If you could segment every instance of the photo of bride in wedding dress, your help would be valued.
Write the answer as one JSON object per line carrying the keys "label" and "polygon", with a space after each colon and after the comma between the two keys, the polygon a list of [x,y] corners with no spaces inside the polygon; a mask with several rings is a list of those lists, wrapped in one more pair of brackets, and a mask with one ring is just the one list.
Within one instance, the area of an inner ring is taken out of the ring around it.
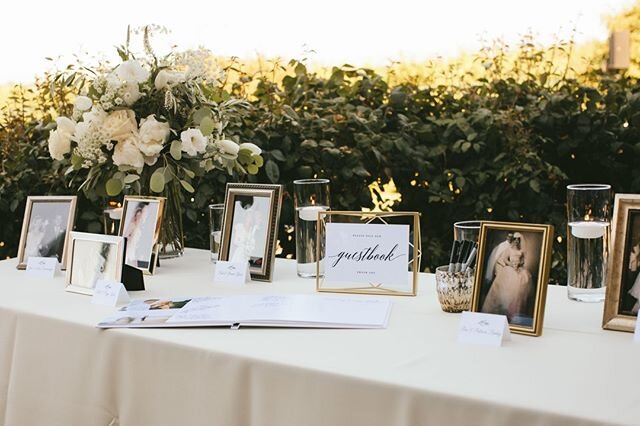
{"label": "photo of bride in wedding dress", "polygon": [[538,273],[542,240],[540,233],[521,231],[492,230],[487,235],[487,248],[486,253],[490,253],[484,265],[482,280],[482,288],[484,292],[481,296],[480,302],[481,312],[488,313],[506,315],[510,324],[528,326],[533,325],[536,283],[538,279]]}

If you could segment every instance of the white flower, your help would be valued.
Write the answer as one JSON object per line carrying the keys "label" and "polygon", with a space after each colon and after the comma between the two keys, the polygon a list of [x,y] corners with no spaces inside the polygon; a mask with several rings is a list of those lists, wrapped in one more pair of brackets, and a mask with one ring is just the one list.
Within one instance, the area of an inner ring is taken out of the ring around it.
{"label": "white flower", "polygon": [[160,90],[164,88],[172,86],[178,83],[184,82],[186,79],[185,73],[165,70],[161,70],[157,75],[154,82],[154,85],[156,89]]}
{"label": "white flower", "polygon": [[196,156],[198,152],[199,153],[203,153],[205,151],[207,143],[207,138],[203,136],[203,135],[199,129],[191,128],[185,131],[181,132],[182,150],[183,151],[192,156]]}
{"label": "white flower", "polygon": [[117,110],[110,113],[109,114],[104,121],[103,126],[106,132],[111,135],[110,139],[117,141],[123,140],[133,134],[137,133],[137,125],[134,111],[129,109]]}
{"label": "white flower", "polygon": [[227,159],[233,160],[237,157],[240,147],[236,142],[229,140],[217,140],[216,144],[220,153],[220,155]]}
{"label": "white flower", "polygon": [[123,83],[119,77],[114,73],[111,73],[106,76],[107,88],[107,90],[117,90]]}
{"label": "white flower", "polygon": [[75,101],[74,106],[75,109],[82,112],[90,110],[92,106],[92,100],[89,98],[85,96],[78,96]]}
{"label": "white flower", "polygon": [[64,160],[64,154],[69,153],[71,148],[71,139],[70,135],[65,134],[59,130],[55,130],[50,132],[48,142],[48,146],[51,157],[56,160]]}
{"label": "white flower", "polygon": [[64,136],[70,138],[73,134],[75,130],[76,123],[66,117],[62,116],[57,118],[56,117],[57,128],[56,130]]}
{"label": "white flower", "polygon": [[138,148],[138,142],[136,134],[131,134],[130,136],[117,142],[114,148],[113,159],[113,163],[118,166],[123,165],[127,165],[138,168],[142,168],[145,163],[143,155]]}
{"label": "white flower", "polygon": [[100,124],[106,119],[107,115],[105,111],[99,106],[94,105],[89,112],[86,112],[82,115],[84,123],[96,123]]}
{"label": "white flower", "polygon": [[168,123],[164,122],[160,122],[155,119],[155,115],[151,114],[146,118],[141,120],[139,130],[140,142],[139,147],[143,154],[150,157],[159,154],[162,149],[164,144],[170,133],[170,127]]}
{"label": "white flower", "polygon": [[134,60],[127,60],[118,66],[115,70],[116,74],[120,80],[128,82],[142,83],[146,81],[149,77],[149,71],[144,68],[138,61]]}
{"label": "white flower", "polygon": [[127,106],[132,106],[142,95],[139,90],[138,83],[132,82],[126,82],[121,88],[122,98]]}
{"label": "white flower", "polygon": [[243,143],[239,145],[239,149],[246,149],[250,151],[252,155],[260,155],[262,151],[261,148],[256,145],[252,143]]}

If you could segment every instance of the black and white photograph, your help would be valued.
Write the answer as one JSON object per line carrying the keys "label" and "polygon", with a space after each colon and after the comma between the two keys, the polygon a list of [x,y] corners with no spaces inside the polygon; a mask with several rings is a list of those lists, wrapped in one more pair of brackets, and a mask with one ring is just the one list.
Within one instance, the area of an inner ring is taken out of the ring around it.
{"label": "black and white photograph", "polygon": [[126,239],[125,263],[142,270],[148,274],[152,274],[155,270],[158,247],[157,246],[164,208],[165,199],[161,197],[137,197],[125,196],[123,207],[123,219],[120,226],[120,235]]}
{"label": "black and white photograph", "polygon": [[544,304],[544,292],[548,279],[550,256],[550,242],[553,231],[549,225],[538,225],[492,222],[483,222],[481,229],[480,245],[474,292],[473,310],[477,312],[505,315],[512,329],[521,330],[528,334],[535,334],[541,317]]}
{"label": "black and white photograph", "polygon": [[221,244],[220,260],[235,262],[248,262],[252,279],[270,281],[275,249],[278,218],[281,202],[281,185],[237,184],[228,184],[225,205],[223,236]]}
{"label": "black and white photograph", "polygon": [[86,294],[92,294],[98,280],[121,282],[123,263],[124,241],[122,237],[76,232],[71,232],[70,256],[66,279],[66,290]]}
{"label": "black and white photograph", "polygon": [[610,248],[609,261],[606,279],[606,292],[603,325],[604,329],[633,332],[640,308],[640,194],[616,194],[615,198],[612,225],[612,243]]}
{"label": "black and white photograph", "polygon": [[18,269],[25,269],[28,257],[55,257],[61,265],[61,270],[66,268],[65,250],[68,239],[68,233],[73,227],[77,196],[30,196],[27,200],[18,254]]}

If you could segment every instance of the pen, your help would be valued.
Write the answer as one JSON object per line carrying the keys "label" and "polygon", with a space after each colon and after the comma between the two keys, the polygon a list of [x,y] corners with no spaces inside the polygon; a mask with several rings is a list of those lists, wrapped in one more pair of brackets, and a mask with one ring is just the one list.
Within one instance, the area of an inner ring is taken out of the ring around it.
{"label": "pen", "polygon": [[460,246],[460,241],[455,240],[453,244],[450,256],[450,260],[448,270],[449,273],[454,272],[455,266],[455,260],[459,254]]}
{"label": "pen", "polygon": [[459,254],[455,264],[455,268],[454,272],[460,272],[461,270],[462,265],[467,255],[468,255],[471,242],[467,240],[463,240],[461,243],[461,246]]}
{"label": "pen", "polygon": [[476,245],[474,243],[468,257],[462,268],[462,272],[466,272],[471,266],[472,268],[472,264],[475,260],[476,255],[477,251]]}

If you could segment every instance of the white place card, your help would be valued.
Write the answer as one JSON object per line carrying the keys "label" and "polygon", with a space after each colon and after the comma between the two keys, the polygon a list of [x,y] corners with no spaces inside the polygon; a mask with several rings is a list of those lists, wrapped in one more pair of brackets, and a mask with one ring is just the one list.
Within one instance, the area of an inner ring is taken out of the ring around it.
{"label": "white place card", "polygon": [[92,304],[111,306],[116,306],[129,303],[129,296],[123,284],[115,281],[102,280],[98,280],[94,289],[94,293],[92,297]]}
{"label": "white place card", "polygon": [[326,232],[325,281],[345,281],[359,283],[370,283],[388,285],[392,285],[399,282],[406,285],[408,274],[409,250],[409,225],[402,225],[327,223]]}
{"label": "white place card", "polygon": [[236,284],[244,284],[248,282],[250,278],[249,268],[249,264],[244,262],[217,261],[215,265],[214,282],[218,282]]}
{"label": "white place card", "polygon": [[636,320],[636,324],[634,336],[634,342],[639,343],[640,343],[640,320]]}
{"label": "white place card", "polygon": [[494,346],[502,346],[503,342],[510,340],[510,332],[508,322],[506,316],[491,314],[466,311],[462,313],[458,337],[458,342]]}
{"label": "white place card", "polygon": [[53,257],[29,257],[27,260],[27,264],[26,271],[27,275],[34,277],[45,278],[53,278],[55,275],[59,264],[57,258]]}

